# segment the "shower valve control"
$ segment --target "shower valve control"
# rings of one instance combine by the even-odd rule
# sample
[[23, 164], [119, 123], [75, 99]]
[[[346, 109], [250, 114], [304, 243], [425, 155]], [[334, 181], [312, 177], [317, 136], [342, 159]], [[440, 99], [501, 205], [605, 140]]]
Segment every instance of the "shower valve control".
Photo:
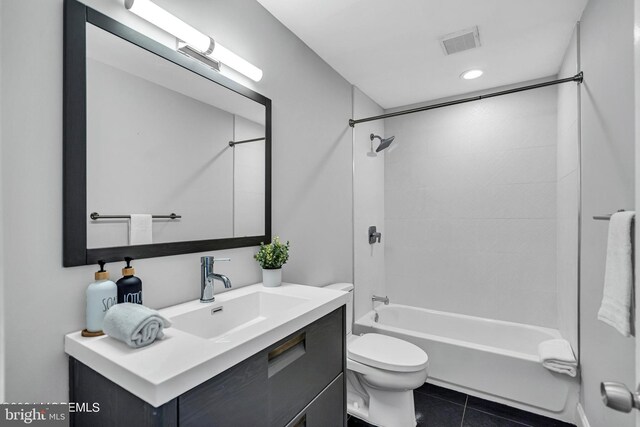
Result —
[[640, 394], [637, 390], [635, 393], [630, 391], [624, 384], [616, 382], [602, 382], [600, 387], [601, 389], [601, 394], [604, 404], [608, 407], [615, 410], [628, 413], [634, 408], [640, 409]]
[[380, 243], [381, 239], [381, 233], [377, 231], [377, 227], [375, 226], [370, 226], [368, 230], [369, 242], [369, 244], [373, 244], [377, 242]]

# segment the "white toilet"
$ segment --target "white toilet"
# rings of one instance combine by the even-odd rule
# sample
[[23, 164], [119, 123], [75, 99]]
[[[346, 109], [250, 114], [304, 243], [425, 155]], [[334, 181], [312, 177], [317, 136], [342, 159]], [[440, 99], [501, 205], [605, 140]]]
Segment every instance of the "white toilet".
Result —
[[370, 333], [359, 336], [352, 335], [353, 310], [353, 285], [348, 283], [338, 283], [326, 286], [330, 288], [350, 292], [347, 308], [346, 330], [347, 336], [347, 410], [349, 414], [376, 426], [385, 427], [412, 427], [416, 425], [413, 390], [421, 386], [427, 379], [428, 356], [422, 349], [408, 342], [385, 335]]

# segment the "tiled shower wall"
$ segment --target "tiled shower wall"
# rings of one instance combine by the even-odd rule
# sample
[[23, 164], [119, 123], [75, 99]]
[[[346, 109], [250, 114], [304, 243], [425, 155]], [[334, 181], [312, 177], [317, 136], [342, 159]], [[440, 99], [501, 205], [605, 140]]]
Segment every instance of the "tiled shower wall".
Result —
[[551, 87], [385, 120], [386, 135], [396, 135], [395, 143], [385, 156], [386, 287], [392, 302], [483, 317], [551, 327], [557, 327], [556, 258], [556, 193], [557, 87]]

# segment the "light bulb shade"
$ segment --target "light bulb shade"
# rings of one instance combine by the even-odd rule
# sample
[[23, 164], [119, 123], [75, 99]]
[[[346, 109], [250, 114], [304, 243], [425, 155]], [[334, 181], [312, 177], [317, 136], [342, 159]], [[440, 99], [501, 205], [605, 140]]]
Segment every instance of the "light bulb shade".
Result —
[[207, 35], [203, 33], [166, 11], [149, 0], [125, 0], [125, 7], [135, 14], [156, 26], [162, 29], [201, 53], [203, 55], [208, 56], [219, 61], [225, 65], [245, 75], [255, 81], [261, 80], [262, 76], [262, 70], [215, 42]]
[[210, 49], [211, 40], [210, 37], [204, 34], [160, 7], [148, 0], [125, 0], [125, 7], [133, 13], [171, 34], [201, 52], [205, 52]]
[[206, 55], [217, 60], [223, 64], [245, 75], [255, 81], [260, 81], [263, 75], [262, 70], [245, 60], [218, 43], [214, 41], [214, 48], [212, 52]]

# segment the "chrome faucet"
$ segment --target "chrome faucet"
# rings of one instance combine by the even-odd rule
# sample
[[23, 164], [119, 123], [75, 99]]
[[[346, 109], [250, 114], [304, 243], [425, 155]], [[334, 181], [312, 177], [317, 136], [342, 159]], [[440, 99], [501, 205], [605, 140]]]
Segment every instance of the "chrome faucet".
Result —
[[214, 273], [214, 261], [230, 261], [230, 258], [215, 258], [211, 256], [203, 256], [201, 259], [201, 291], [200, 302], [205, 303], [215, 302], [214, 293], [214, 280], [219, 280], [223, 283], [225, 288], [231, 288], [232, 286], [230, 279], [225, 275]]
[[390, 304], [389, 303], [389, 298], [386, 296], [383, 297], [374, 295], [372, 297], [372, 302], [382, 302], [386, 305]]

